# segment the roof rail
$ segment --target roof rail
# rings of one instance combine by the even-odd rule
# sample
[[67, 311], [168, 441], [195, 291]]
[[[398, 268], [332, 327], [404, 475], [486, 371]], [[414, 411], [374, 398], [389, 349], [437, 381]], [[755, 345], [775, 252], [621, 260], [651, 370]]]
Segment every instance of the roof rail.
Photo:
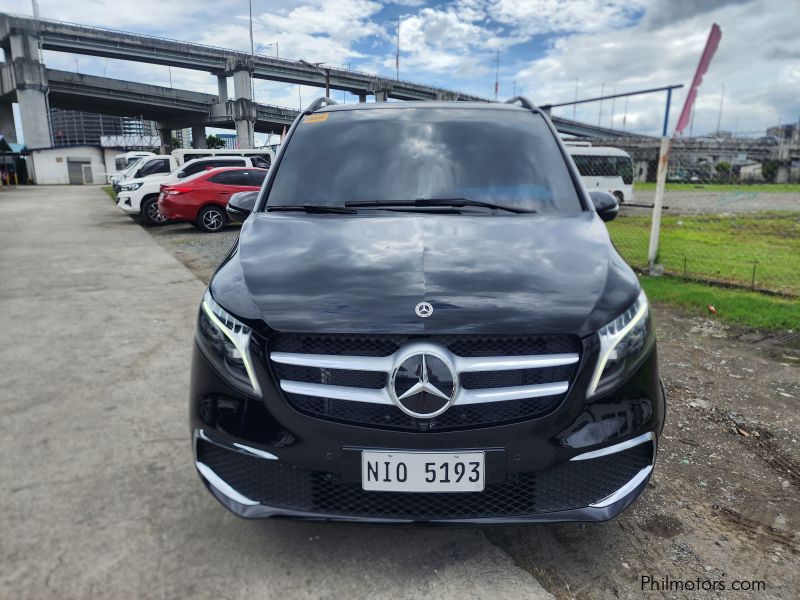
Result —
[[334, 100], [328, 97], [320, 97], [315, 100], [308, 106], [304, 112], [305, 114], [309, 114], [325, 106], [334, 105], [338, 104]]
[[523, 96], [516, 96], [506, 101], [506, 103], [511, 104], [515, 104], [519, 103], [525, 109], [533, 111], [537, 111], [538, 109], [529, 99]]

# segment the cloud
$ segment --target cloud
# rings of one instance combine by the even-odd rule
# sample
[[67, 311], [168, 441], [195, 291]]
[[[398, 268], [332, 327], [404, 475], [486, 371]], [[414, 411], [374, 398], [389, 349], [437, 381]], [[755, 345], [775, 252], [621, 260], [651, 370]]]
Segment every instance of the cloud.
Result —
[[[619, 92], [680, 83], [690, 83], [712, 22], [719, 22], [723, 32], [721, 44], [700, 89], [696, 106], [694, 133], [712, 131], [716, 127], [722, 84], [726, 86], [722, 128], [755, 133], [784, 115], [795, 115], [797, 111], [797, 85], [793, 77], [798, 70], [794, 51], [798, 48], [795, 19], [788, 19], [785, 13], [785, 4], [779, 0], [765, 0], [758, 3], [727, 3], [714, 10], [682, 18], [668, 26], [653, 29], [647, 13], [639, 24], [620, 30], [568, 35], [556, 38], [545, 55], [521, 65], [515, 76], [530, 89], [537, 90], [534, 100], [541, 103], [571, 100], [574, 94], [575, 78], [580, 78], [579, 97], [599, 96], [603, 82], [607, 94], [615, 88]], [[631, 97], [628, 103], [627, 126], [643, 133], [658, 134], [663, 116], [665, 94]], [[597, 123], [600, 106], [596, 103], [577, 109], [578, 118]], [[685, 88], [673, 96], [671, 121], [674, 126], [685, 95]], [[620, 126], [625, 101], [617, 101], [615, 126]], [[603, 125], [610, 125], [610, 102], [604, 102]], [[651, 4], [649, 10], [663, 12], [666, 0]], [[571, 117], [572, 108], [555, 113]]]

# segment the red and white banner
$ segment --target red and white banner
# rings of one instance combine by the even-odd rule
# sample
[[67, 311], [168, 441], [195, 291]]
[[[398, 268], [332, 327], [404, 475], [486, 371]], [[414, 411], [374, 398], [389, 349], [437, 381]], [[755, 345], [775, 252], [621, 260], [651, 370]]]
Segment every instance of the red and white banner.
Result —
[[706, 45], [695, 73], [691, 86], [689, 90], [680, 116], [675, 131], [676, 134], [680, 134], [688, 124], [691, 116], [692, 108], [696, 99], [698, 89], [721, 40], [721, 28], [715, 23], [714, 23], [709, 34]]

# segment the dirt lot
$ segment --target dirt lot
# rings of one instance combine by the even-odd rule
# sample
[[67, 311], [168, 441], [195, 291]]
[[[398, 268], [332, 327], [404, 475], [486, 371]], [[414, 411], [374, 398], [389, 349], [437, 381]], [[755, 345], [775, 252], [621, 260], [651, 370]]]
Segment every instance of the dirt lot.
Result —
[[[766, 336], [756, 332], [731, 328], [709, 318], [694, 318], [660, 305], [656, 310], [662, 372], [669, 398], [668, 420], [663, 435], [656, 472], [646, 493], [620, 518], [602, 525], [566, 524], [484, 529], [485, 536], [531, 573], [557, 598], [640, 597], [643, 575], [655, 581], [670, 580], [722, 582], [726, 591], [701, 594], [705, 597], [793, 598], [800, 585], [800, 425], [800, 332]], [[202, 234], [185, 225], [171, 225], [150, 231], [161, 244], [206, 282], [237, 237], [235, 228], [216, 236]], [[733, 581], [765, 582], [766, 590], [730, 592]], [[692, 592], [673, 592], [670, 597], [693, 598], [699, 594]]]

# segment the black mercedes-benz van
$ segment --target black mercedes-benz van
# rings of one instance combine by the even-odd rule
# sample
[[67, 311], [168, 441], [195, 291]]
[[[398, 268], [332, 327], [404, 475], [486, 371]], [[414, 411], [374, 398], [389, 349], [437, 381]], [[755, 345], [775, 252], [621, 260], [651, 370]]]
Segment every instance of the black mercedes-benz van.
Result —
[[652, 317], [637, 278], [612, 245], [605, 224], [619, 209], [612, 195], [588, 192], [548, 117], [521, 97], [510, 103], [418, 102], [339, 105], [323, 98], [298, 117], [287, 136], [257, 198], [229, 204], [229, 214], [244, 221], [238, 241], [213, 277], [199, 311], [192, 369], [190, 422], [196, 467], [212, 495], [243, 518], [283, 516], [379, 522], [516, 522], [611, 519], [641, 494], [652, 472], [666, 403], [659, 377]]

